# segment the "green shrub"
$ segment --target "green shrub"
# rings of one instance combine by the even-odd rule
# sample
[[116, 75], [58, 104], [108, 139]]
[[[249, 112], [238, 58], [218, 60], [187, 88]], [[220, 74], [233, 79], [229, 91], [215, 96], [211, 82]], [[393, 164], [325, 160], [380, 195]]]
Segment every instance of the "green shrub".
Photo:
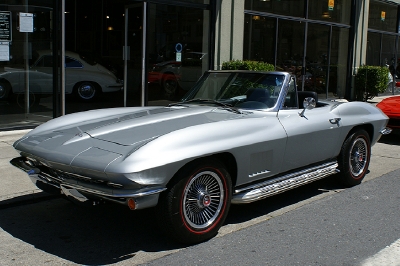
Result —
[[232, 61], [223, 62], [222, 67], [223, 70], [245, 70], [264, 71], [274, 71], [275, 69], [273, 65], [268, 63], [256, 61], [244, 60], [230, 60]]
[[365, 101], [373, 98], [379, 94], [377, 93], [382, 93], [386, 91], [388, 85], [389, 79], [389, 70], [387, 67], [373, 66], [360, 66], [355, 77], [355, 92], [356, 100]]

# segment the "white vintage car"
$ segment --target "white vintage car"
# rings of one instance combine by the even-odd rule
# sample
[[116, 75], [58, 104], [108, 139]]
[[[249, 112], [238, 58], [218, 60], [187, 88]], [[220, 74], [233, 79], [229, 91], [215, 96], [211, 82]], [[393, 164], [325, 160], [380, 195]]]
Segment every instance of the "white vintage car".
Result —
[[[90, 101], [96, 97], [98, 93], [105, 92], [114, 92], [123, 89], [123, 82], [117, 79], [115, 75], [105, 67], [97, 63], [87, 60], [76, 53], [66, 51], [65, 56], [65, 88], [66, 94], [74, 94], [80, 99], [84, 101]], [[49, 95], [53, 94], [53, 56], [51, 50], [41, 50], [34, 52], [31, 65], [27, 71], [22, 67], [5, 67], [0, 70], [0, 100], [7, 100], [12, 94], [24, 94], [26, 90], [25, 86], [26, 74], [29, 74], [29, 93], [39, 96]]]
[[295, 77], [285, 72], [219, 71], [208, 71], [180, 102], [168, 106], [101, 109], [67, 115], [41, 125], [13, 144], [21, 156], [10, 161], [13, 165], [25, 171], [36, 185], [43, 190], [65, 196], [76, 202], [92, 205], [104, 202], [122, 203], [133, 210], [155, 207], [163, 229], [172, 237], [182, 242], [193, 243], [204, 241], [214, 236], [223, 224], [231, 204], [247, 204], [331, 175], [347, 187], [359, 184], [367, 173], [371, 154], [371, 145], [375, 144], [383, 134], [391, 133], [386, 127], [388, 118], [383, 112], [371, 104], [362, 102], [351, 102], [319, 101], [315, 92], [296, 91]]

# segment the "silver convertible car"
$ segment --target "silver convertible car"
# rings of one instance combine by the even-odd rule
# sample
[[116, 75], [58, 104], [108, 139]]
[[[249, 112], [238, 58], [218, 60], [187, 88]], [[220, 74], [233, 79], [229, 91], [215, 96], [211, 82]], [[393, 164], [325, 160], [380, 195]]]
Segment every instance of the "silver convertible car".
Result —
[[391, 133], [386, 127], [389, 118], [373, 105], [361, 102], [319, 101], [315, 92], [297, 91], [294, 77], [287, 72], [208, 71], [202, 77], [181, 101], [164, 107], [141, 107], [102, 109], [72, 114], [57, 118], [39, 126], [13, 144], [21, 156], [10, 161], [13, 165], [25, 171], [36, 185], [44, 191], [61, 194], [79, 203], [95, 205], [104, 202], [111, 202], [123, 204], [134, 210], [154, 207], [167, 234], [179, 241], [187, 243], [197, 243], [215, 236], [224, 222], [231, 204], [247, 204], [331, 175], [345, 186], [353, 186], [359, 184], [367, 173], [371, 154], [371, 146], [377, 142], [382, 134]]

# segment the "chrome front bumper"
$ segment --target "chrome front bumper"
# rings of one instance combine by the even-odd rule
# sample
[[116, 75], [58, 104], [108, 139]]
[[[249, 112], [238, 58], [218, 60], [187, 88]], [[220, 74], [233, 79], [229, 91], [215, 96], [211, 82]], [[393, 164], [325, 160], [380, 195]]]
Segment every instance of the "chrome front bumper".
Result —
[[159, 194], [167, 189], [163, 187], [144, 187], [140, 189], [123, 189], [103, 190], [99, 188], [85, 186], [79, 181], [62, 180], [56, 176], [50, 174], [42, 171], [38, 168], [30, 165], [24, 157], [18, 157], [11, 160], [10, 163], [14, 166], [27, 173], [32, 182], [41, 190], [51, 193], [58, 193], [63, 194], [81, 203], [93, 203], [94, 206], [97, 199], [101, 199], [121, 204], [128, 205], [128, 200], [134, 200], [136, 207], [135, 209], [142, 209], [156, 206], [158, 202]]

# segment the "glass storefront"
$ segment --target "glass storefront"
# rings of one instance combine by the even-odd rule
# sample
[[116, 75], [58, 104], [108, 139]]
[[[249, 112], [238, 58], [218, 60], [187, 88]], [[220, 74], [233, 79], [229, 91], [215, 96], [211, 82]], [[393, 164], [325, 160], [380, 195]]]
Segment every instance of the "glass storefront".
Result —
[[[115, 107], [165, 104], [179, 99], [210, 65], [210, 2], [206, 0], [176, 1], [93, 0], [65, 0], [65, 58], [61, 61], [60, 50], [61, 29], [53, 21], [61, 19], [61, 1], [45, 0], [28, 0], [10, 1], [0, 5], [0, 25], [7, 25], [0, 27], [0, 128], [7, 129], [37, 125], [59, 115], [94, 109]], [[59, 66], [64, 63], [65, 76], [64, 85], [60, 82], [62, 75]], [[60, 97], [61, 91], [65, 91], [65, 97]], [[57, 7], [51, 6], [56, 1]]]
[[[347, 71], [347, 58], [348, 54], [351, 3], [347, 0], [337, 1], [289, 1], [259, 1], [247, 0], [245, 5], [248, 9], [245, 18], [245, 33], [244, 52], [244, 59], [263, 61], [273, 64], [277, 70], [283, 70], [295, 74], [297, 78], [298, 90], [304, 90], [315, 91], [324, 98], [345, 96]], [[304, 18], [305, 14], [304, 10], [308, 10], [308, 18]], [[285, 5], [291, 5], [290, 9], [284, 9]]]
[[[394, 4], [375, 0], [370, 1], [368, 24], [367, 47], [366, 60], [366, 65], [379, 66], [386, 66], [389, 68], [392, 75], [392, 80], [395, 81], [400, 78], [400, 65], [398, 47], [399, 36], [397, 27], [398, 23], [398, 6]], [[395, 86], [395, 82], [388, 84], [386, 92], [382, 93], [383, 95], [388, 94], [400, 94], [400, 89]]]
[[[53, 102], [52, 95], [53, 91], [52, 66], [48, 67], [50, 63], [47, 58], [51, 60], [52, 40], [53, 29], [54, 27], [52, 20], [53, 10], [53, 0], [32, 1], [29, 6], [25, 0], [20, 1], [9, 1], [13, 4], [0, 4], [0, 118], [0, 122], [1, 128], [6, 127], [17, 128], [29, 125], [36, 125], [47, 120], [53, 116]], [[50, 56], [50, 58], [46, 57], [46, 63], [41, 56]]]

